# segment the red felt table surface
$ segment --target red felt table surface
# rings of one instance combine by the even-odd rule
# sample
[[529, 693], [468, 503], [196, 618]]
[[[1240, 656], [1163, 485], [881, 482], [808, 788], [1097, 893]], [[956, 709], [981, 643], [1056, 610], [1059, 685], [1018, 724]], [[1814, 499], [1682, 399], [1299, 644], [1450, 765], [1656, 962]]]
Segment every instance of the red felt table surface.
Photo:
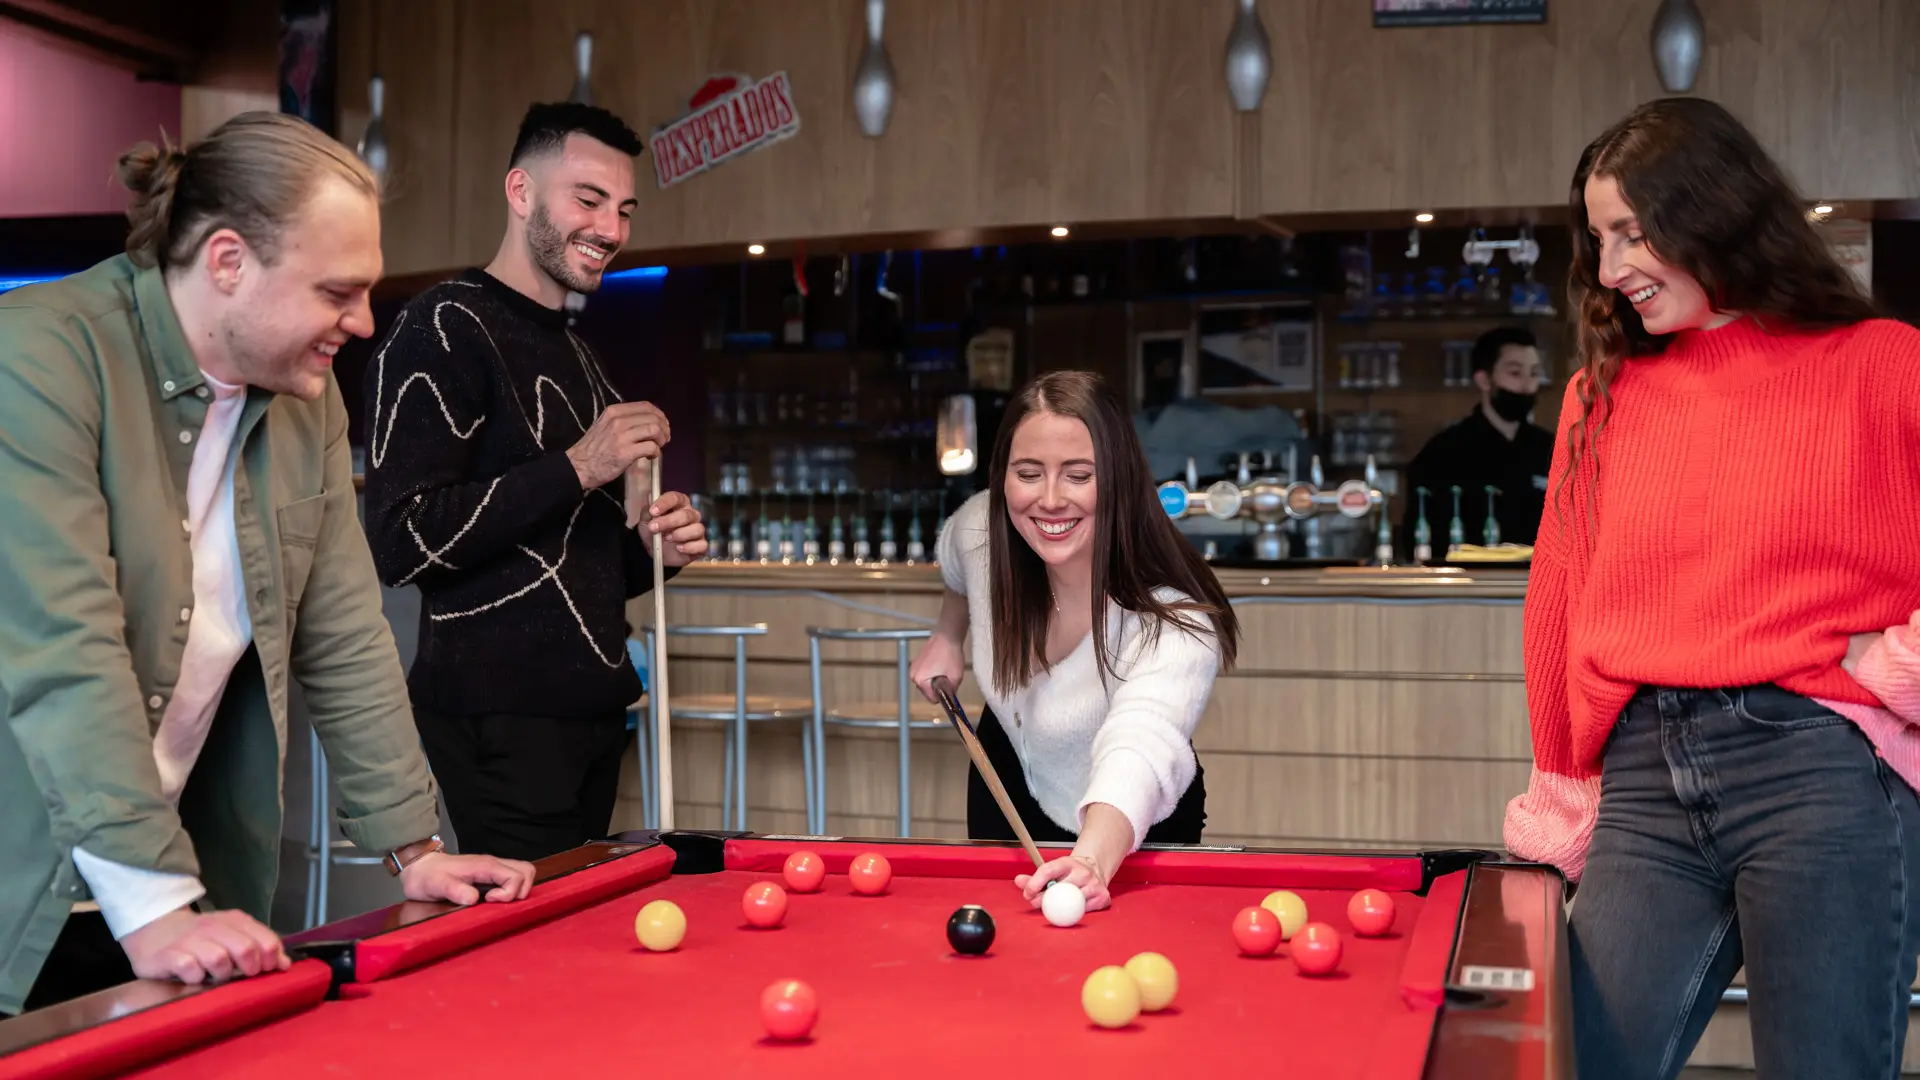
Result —
[[[661, 879], [492, 943], [346, 992], [343, 1001], [189, 1052], [137, 1075], [156, 1077], [488, 1075], [492, 1076], [823, 1075], [892, 1064], [921, 1076], [987, 1075], [1023, 1068], [1098, 1076], [1162, 1075], [1173, 1063], [1236, 1075], [1255, 1065], [1303, 1078], [1417, 1078], [1432, 1033], [1437, 994], [1459, 905], [1458, 885], [1425, 899], [1400, 890], [1394, 933], [1374, 940], [1352, 935], [1344, 910], [1359, 878], [1323, 889], [1258, 878], [1227, 884], [1117, 885], [1116, 907], [1062, 930], [1025, 905], [1006, 876], [960, 876], [944, 855], [924, 864], [942, 873], [912, 874], [915, 848], [887, 849], [897, 872], [886, 896], [852, 895], [841, 858], [819, 894], [792, 894], [786, 923], [769, 931], [746, 927], [739, 902], [750, 882], [780, 879], [777, 871], [737, 870]], [[1256, 960], [1238, 955], [1228, 929], [1232, 915], [1279, 887], [1294, 887], [1316, 918], [1346, 935], [1341, 971], [1321, 979], [1301, 975], [1284, 953]], [[1113, 1032], [1092, 1026], [1080, 1008], [1080, 985], [1095, 968], [1150, 950], [1169, 956], [1181, 979], [1174, 1008]], [[804, 979], [818, 992], [822, 1014], [809, 1042], [786, 1044], [765, 1039], [757, 1007], [762, 988], [783, 977]], [[688, 938], [672, 953], [647, 953], [635, 943], [633, 920], [642, 904], [671, 899], [688, 914]], [[999, 931], [989, 957], [956, 957], [944, 939], [947, 917], [968, 902], [987, 906]], [[772, 854], [730, 849], [729, 865], [778, 866]]]

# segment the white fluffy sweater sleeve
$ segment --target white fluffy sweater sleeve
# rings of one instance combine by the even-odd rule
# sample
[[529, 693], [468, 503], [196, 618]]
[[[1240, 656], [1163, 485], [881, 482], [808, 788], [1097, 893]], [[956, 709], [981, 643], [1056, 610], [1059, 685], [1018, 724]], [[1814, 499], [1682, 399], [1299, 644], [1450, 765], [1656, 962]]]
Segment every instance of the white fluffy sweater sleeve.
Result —
[[[1089, 804], [1111, 804], [1131, 821], [1136, 849], [1151, 827], [1171, 813], [1197, 773], [1191, 737], [1206, 707], [1219, 666], [1219, 649], [1212, 633], [1195, 634], [1168, 622], [1151, 634], [1151, 619], [1109, 603], [1105, 628], [1115, 677], [1101, 679], [1090, 636], [1069, 656], [1022, 688], [993, 686], [991, 594], [987, 534], [988, 493], [971, 497], [948, 521], [935, 549], [947, 586], [968, 597], [972, 668], [985, 697], [1020, 757], [1028, 786], [1045, 812], [1059, 827], [1078, 833]], [[1184, 599], [1178, 591], [1163, 588], [1155, 594], [1166, 600]]]

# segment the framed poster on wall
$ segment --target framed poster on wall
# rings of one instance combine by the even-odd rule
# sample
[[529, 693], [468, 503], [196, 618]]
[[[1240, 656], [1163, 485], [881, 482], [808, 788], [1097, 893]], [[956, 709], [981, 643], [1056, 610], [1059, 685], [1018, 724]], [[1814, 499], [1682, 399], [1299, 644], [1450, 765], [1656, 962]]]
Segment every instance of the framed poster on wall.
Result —
[[283, 0], [280, 6], [279, 81], [280, 111], [300, 118], [330, 135], [337, 134], [335, 75], [337, 32], [333, 0]]
[[1312, 304], [1289, 300], [1203, 307], [1197, 319], [1199, 392], [1209, 396], [1228, 396], [1237, 394], [1312, 391], [1316, 385], [1318, 349], [1316, 311]]
[[1396, 27], [1528, 23], [1547, 22], [1547, 0], [1373, 0], [1373, 23], [1375, 27]]
[[1182, 398], [1194, 396], [1197, 386], [1192, 330], [1172, 330], [1136, 333], [1131, 382], [1131, 404], [1135, 411], [1152, 410]]

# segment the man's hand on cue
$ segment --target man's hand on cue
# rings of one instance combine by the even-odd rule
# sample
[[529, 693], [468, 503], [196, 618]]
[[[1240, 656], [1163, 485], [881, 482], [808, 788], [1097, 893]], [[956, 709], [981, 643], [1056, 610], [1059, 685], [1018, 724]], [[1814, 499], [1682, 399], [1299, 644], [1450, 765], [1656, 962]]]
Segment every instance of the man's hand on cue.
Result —
[[667, 492], [646, 508], [646, 516], [641, 528], [644, 536], [650, 540], [655, 535], [664, 536], [663, 559], [665, 566], [682, 567], [705, 555], [709, 548], [706, 527], [699, 512], [685, 493]]
[[608, 406], [575, 444], [566, 451], [584, 490], [594, 490], [617, 479], [638, 460], [657, 458], [671, 437], [668, 421], [658, 408], [646, 402], [621, 402]]

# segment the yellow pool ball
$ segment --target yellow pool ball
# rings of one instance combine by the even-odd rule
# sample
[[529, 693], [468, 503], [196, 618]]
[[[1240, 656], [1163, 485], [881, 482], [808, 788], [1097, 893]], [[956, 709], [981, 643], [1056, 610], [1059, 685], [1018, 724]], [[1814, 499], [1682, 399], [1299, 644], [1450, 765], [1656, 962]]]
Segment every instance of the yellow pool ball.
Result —
[[656, 900], [644, 905], [635, 919], [635, 932], [640, 945], [650, 951], [671, 951], [681, 943], [686, 933], [687, 923], [685, 915], [676, 904], [665, 900]]
[[1124, 970], [1133, 977], [1138, 987], [1142, 1012], [1156, 1012], [1169, 1006], [1177, 995], [1178, 979], [1176, 969], [1165, 956], [1154, 952], [1141, 952], [1127, 961]]
[[1082, 985], [1082, 1004], [1087, 1016], [1097, 1025], [1107, 1028], [1121, 1028], [1132, 1022], [1141, 1010], [1141, 990], [1133, 976], [1123, 966], [1109, 965], [1095, 970]]
[[1308, 920], [1307, 908], [1303, 899], [1292, 891], [1280, 890], [1268, 894], [1260, 904], [1274, 913], [1281, 923], [1281, 940], [1289, 940]]

